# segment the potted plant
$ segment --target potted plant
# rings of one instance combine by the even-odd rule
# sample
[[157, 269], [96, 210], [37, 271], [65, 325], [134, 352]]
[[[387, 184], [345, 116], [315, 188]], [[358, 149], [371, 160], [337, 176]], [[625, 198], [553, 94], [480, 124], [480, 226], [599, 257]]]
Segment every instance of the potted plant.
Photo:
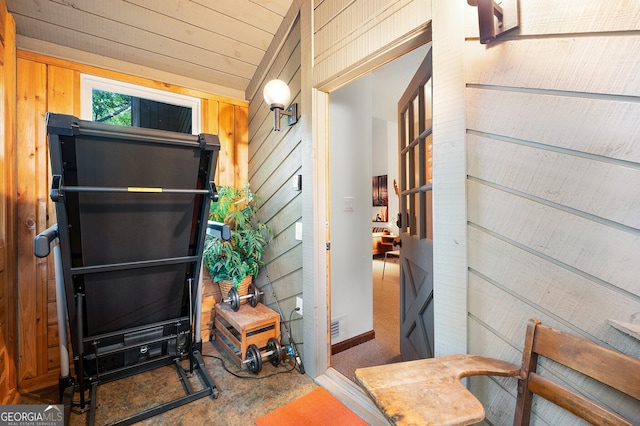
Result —
[[236, 288], [241, 296], [246, 294], [248, 287], [251, 283], [252, 277], [257, 275], [260, 267], [264, 265], [262, 258], [265, 246], [271, 241], [272, 235], [270, 227], [256, 218], [260, 203], [259, 197], [250, 191], [250, 185], [246, 183], [245, 187], [237, 188], [229, 186], [218, 187], [218, 202], [211, 202], [209, 220], [226, 223], [230, 229], [230, 239], [225, 240], [207, 235], [204, 246], [203, 261], [213, 281], [219, 283], [222, 295], [225, 298], [232, 286]]

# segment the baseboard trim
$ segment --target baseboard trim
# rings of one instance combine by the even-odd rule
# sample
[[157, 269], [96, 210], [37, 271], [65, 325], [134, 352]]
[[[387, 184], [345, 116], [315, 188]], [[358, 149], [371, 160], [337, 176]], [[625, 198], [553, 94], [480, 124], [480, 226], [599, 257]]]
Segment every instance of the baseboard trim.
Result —
[[331, 356], [341, 352], [349, 349], [358, 345], [366, 342], [375, 338], [375, 333], [374, 329], [369, 331], [345, 340], [335, 344], [331, 346]]

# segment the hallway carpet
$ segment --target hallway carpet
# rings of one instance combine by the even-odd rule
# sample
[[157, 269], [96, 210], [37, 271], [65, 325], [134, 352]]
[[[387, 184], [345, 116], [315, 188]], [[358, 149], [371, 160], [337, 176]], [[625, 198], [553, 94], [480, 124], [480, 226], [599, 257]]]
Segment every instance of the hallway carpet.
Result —
[[399, 267], [398, 260], [389, 258], [386, 263], [384, 278], [382, 280], [383, 258], [375, 258], [372, 263], [373, 271], [373, 322], [375, 334], [375, 338], [339, 353], [331, 356], [331, 366], [349, 379], [355, 382], [354, 372], [356, 368], [387, 364], [402, 361], [399, 345]]

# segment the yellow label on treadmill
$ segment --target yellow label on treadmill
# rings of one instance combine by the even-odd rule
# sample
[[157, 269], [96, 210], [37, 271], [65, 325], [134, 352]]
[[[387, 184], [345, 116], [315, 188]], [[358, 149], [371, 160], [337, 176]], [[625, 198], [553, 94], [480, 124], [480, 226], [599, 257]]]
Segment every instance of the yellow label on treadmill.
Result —
[[162, 188], [144, 187], [128, 187], [128, 192], [162, 192]]

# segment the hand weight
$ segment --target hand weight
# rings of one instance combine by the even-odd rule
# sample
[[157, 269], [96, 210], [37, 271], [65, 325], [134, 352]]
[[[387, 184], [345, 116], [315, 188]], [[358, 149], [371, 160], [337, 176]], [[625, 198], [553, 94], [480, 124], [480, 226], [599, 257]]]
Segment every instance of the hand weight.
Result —
[[262, 354], [257, 346], [254, 344], [249, 345], [243, 365], [246, 364], [249, 371], [256, 374], [260, 372], [262, 368], [262, 362], [263, 358], [268, 358], [272, 365], [277, 366], [282, 362], [282, 348], [280, 343], [274, 338], [270, 338], [267, 343], [267, 351]]

